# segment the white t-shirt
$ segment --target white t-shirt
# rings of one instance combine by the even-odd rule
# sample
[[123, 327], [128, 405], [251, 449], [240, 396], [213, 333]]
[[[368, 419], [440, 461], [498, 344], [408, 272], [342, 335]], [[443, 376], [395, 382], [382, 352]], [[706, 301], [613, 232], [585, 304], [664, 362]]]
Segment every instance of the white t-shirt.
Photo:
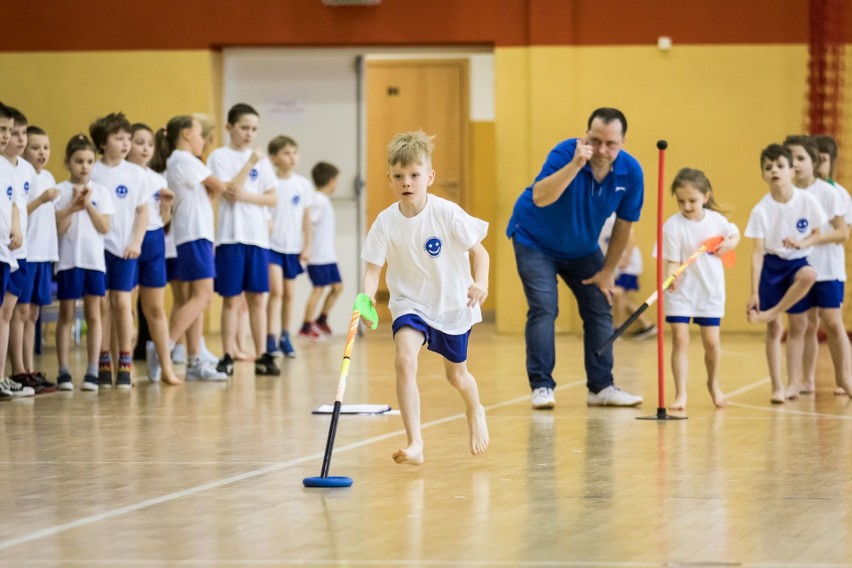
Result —
[[[719, 257], [711, 254], [701, 254], [678, 278], [676, 291], [664, 292], [665, 312], [667, 316], [720, 318], [724, 316], [725, 304], [725, 283], [724, 268]], [[723, 215], [705, 208], [703, 220], [690, 220], [678, 213], [669, 218], [663, 225], [663, 256], [666, 261], [682, 264], [709, 238], [717, 236], [729, 237], [739, 233], [738, 228]]]
[[36, 173], [34, 168], [29, 162], [18, 156], [16, 164], [11, 166], [13, 170], [14, 202], [18, 208], [20, 223], [20, 227], [23, 238], [23, 245], [11, 252], [16, 259], [26, 259], [28, 255], [28, 218], [27, 207], [29, 192], [36, 186]]
[[171, 226], [176, 246], [201, 239], [213, 242], [215, 237], [212, 203], [202, 182], [213, 175], [202, 161], [187, 151], [175, 149], [167, 161], [166, 179], [169, 187], [175, 194]]
[[[74, 268], [80, 268], [105, 272], [105, 236], [97, 231], [87, 210], [83, 209], [72, 214], [68, 230], [59, 236], [59, 260], [56, 267], [57, 272]], [[91, 181], [86, 185], [91, 191], [91, 201], [96, 210], [101, 214], [111, 216], [115, 214], [115, 206], [109, 190], [103, 185]], [[58, 185], [60, 192], [60, 196], [56, 206], [57, 210], [66, 208], [73, 199], [73, 184], [69, 181], [64, 181]], [[110, 218], [110, 226], [114, 223], [116, 219]]]
[[[816, 270], [818, 281], [846, 280], [844, 244], [839, 243], [827, 243], [814, 246], [807, 262]], [[846, 204], [838, 190], [825, 181], [817, 179], [813, 184], [801, 190], [813, 195], [819, 202], [827, 216], [827, 221], [819, 227], [822, 234], [834, 230], [830, 221], [837, 217], [847, 218], [848, 213]]]
[[[218, 224], [216, 234], [216, 245], [240, 243], [269, 249], [269, 234], [266, 211], [262, 206], [241, 201], [233, 202], [226, 199], [221, 199], [218, 208]], [[251, 149], [238, 150], [228, 147], [220, 147], [209, 154], [207, 165], [215, 176], [225, 182], [232, 180], [248, 161], [252, 153]], [[248, 178], [242, 187], [245, 192], [261, 195], [276, 188], [276, 176], [268, 159], [263, 158], [250, 171]]]
[[148, 220], [147, 231], [152, 231], [164, 227], [164, 223], [160, 211], [160, 190], [168, 187], [166, 179], [162, 174], [156, 172], [150, 168], [146, 168], [146, 173], [150, 196], [148, 200]]
[[795, 189], [790, 200], [785, 203], [778, 202], [770, 194], [766, 194], [752, 210], [744, 234], [748, 238], [763, 239], [765, 254], [772, 254], [784, 259], [789, 260], [808, 257], [814, 247], [800, 249], [789, 249], [784, 247], [783, 240], [788, 237], [799, 241], [810, 235], [814, 229], [821, 227], [827, 221], [827, 216], [819, 202], [810, 194], [801, 190]]
[[277, 252], [285, 254], [300, 254], [304, 245], [303, 225], [305, 208], [312, 206], [313, 196], [316, 192], [309, 180], [303, 176], [293, 173], [287, 178], [276, 177], [276, 188], [277, 204], [271, 211], [272, 219], [272, 231], [270, 241], [270, 248]]
[[13, 197], [14, 196], [13, 177], [14, 172], [12, 167], [7, 160], [0, 157], [0, 190], [2, 190], [2, 194], [0, 194], [0, 261], [9, 265], [12, 272], [18, 268], [18, 264], [9, 248], [11, 227], [11, 221]]
[[313, 203], [309, 214], [312, 223], [313, 237], [309, 265], [317, 265], [337, 263], [337, 256], [335, 250], [335, 214], [330, 198], [319, 190], [313, 194]]
[[468, 250], [487, 236], [488, 223], [469, 215], [454, 203], [430, 194], [424, 209], [414, 217], [408, 218], [400, 213], [397, 202], [379, 214], [369, 231], [361, 257], [365, 261], [382, 267], [387, 260], [386, 282], [390, 293], [389, 307], [394, 320], [405, 314], [418, 314], [429, 326], [448, 334], [457, 335], [465, 333], [482, 318], [480, 307], [468, 307], [467, 291], [473, 282]]
[[[641, 274], [643, 269], [643, 261], [641, 252], [638, 247], [634, 245], [630, 253], [627, 265], [623, 268], [617, 268], [615, 275], [617, 277], [622, 274], [632, 275], [637, 276]], [[616, 217], [614, 212], [605, 222], [598, 239], [599, 246], [605, 256], [607, 253], [609, 244]]]
[[[59, 200], [58, 196], [53, 202], [45, 203], [36, 208], [29, 216], [27, 233], [28, 249], [28, 262], [56, 262], [58, 258], [58, 239], [56, 225], [56, 204]], [[31, 203], [40, 197], [46, 190], [56, 187], [56, 181], [52, 174], [47, 170], [36, 173], [35, 187], [30, 190], [27, 202]]]
[[115, 212], [111, 220], [109, 230], [104, 237], [105, 250], [116, 256], [122, 257], [131, 241], [138, 207], [145, 205], [150, 196], [150, 182], [144, 169], [137, 165], [123, 159], [117, 166], [107, 166], [101, 161], [97, 161], [94, 165], [90, 178], [94, 182], [105, 186], [110, 194]]

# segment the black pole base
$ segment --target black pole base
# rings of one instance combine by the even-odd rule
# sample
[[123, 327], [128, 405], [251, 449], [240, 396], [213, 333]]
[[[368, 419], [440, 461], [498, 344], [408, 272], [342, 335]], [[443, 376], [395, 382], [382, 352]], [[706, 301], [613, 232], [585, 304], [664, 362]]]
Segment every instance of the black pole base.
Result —
[[685, 416], [675, 416], [667, 414], [666, 409], [664, 408], [657, 408], [657, 414], [654, 416], [638, 417], [635, 419], [640, 420], [685, 420], [689, 418]]

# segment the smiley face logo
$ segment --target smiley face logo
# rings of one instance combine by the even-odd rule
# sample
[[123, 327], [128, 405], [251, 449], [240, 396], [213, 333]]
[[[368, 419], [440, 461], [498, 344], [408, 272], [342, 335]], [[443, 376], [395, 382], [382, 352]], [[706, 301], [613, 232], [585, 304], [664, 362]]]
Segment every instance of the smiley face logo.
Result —
[[30, 183], [29, 182], [25, 182], [24, 185], [24, 193], [28, 195], [30, 187]]
[[803, 234], [807, 231], [809, 224], [808, 220], [804, 218], [800, 218], [796, 223], [796, 227], [798, 231], [798, 232]]
[[442, 247], [442, 243], [441, 239], [436, 236], [433, 236], [426, 240], [424, 247], [425, 250], [431, 257], [436, 258], [440, 256], [441, 251]]
[[115, 192], [118, 197], [122, 199], [126, 198], [128, 194], [128, 189], [125, 185], [120, 185], [116, 187]]
[[6, 194], [10, 201], [13, 197], [13, 188], [12, 186], [8, 186], [6, 192]]
[[292, 198], [292, 202], [293, 206], [298, 206], [298, 205], [300, 201], [300, 196], [298, 195], [294, 195]]
[[259, 175], [258, 171], [256, 168], [252, 168], [249, 174], [249, 178], [253, 181], [257, 179]]

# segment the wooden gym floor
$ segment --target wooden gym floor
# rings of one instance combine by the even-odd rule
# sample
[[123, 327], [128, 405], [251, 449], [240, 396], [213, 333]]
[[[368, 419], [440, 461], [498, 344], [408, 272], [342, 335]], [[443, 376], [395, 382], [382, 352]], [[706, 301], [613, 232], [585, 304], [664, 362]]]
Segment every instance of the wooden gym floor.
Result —
[[[319, 474], [329, 419], [309, 412], [333, 399], [344, 343], [342, 336], [319, 344], [297, 343], [298, 359], [284, 361], [282, 378], [254, 377], [251, 364], [241, 363], [229, 384], [192, 383], [178, 388], [153, 386], [144, 379], [144, 363], [135, 366], [137, 385], [131, 392], [57, 393], [0, 404], [0, 567], [43, 566], [395, 566], [820, 567], [852, 565], [852, 400], [832, 395], [831, 363], [822, 345], [817, 393], [778, 407], [771, 404], [761, 337], [723, 335], [723, 383], [731, 405], [715, 411], [705, 390], [700, 340], [692, 338], [689, 420], [674, 422], [638, 421], [656, 411], [655, 340], [616, 343], [617, 384], [646, 398], [639, 409], [587, 408], [580, 340], [571, 336], [558, 337], [557, 406], [553, 411], [531, 411], [525, 374], [523, 337], [495, 335], [489, 325], [480, 325], [472, 335], [469, 366], [479, 382], [492, 443], [484, 457], [469, 456], [462, 402], [442, 376], [440, 358], [424, 351], [420, 359], [426, 463], [419, 467], [395, 465], [389, 456], [405, 442], [400, 416], [343, 416], [330, 473], [354, 478], [352, 489], [303, 489], [302, 478]], [[356, 341], [346, 403], [389, 403], [395, 408], [392, 343], [387, 326]], [[55, 374], [55, 353], [48, 349], [41, 359], [43, 369]], [[73, 370], [78, 386], [84, 361], [79, 357]]]

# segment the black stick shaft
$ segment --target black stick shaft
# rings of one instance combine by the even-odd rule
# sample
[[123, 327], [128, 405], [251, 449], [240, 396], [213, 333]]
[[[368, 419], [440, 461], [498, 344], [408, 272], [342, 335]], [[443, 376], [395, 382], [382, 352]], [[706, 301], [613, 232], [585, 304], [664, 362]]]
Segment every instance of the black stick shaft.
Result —
[[325, 452], [321, 472], [321, 478], [327, 478], [330, 466], [332, 452], [336, 434], [337, 427], [342, 405], [341, 400], [336, 400], [334, 405]]
[[602, 353], [635, 322], [650, 305], [650, 304], [646, 302], [641, 305], [619, 328], [615, 330], [611, 336], [607, 340], [596, 352], [596, 356], [601, 356]]

